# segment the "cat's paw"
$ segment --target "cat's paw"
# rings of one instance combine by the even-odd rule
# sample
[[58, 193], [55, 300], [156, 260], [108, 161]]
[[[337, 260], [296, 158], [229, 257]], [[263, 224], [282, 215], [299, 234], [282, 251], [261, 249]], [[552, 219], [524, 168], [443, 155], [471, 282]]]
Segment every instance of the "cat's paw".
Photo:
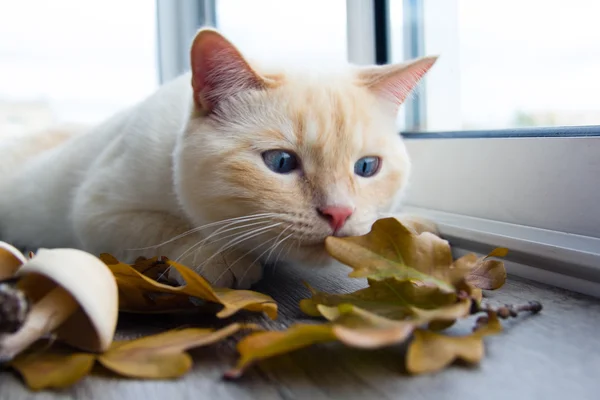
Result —
[[245, 268], [232, 268], [234, 279], [234, 287], [237, 289], [248, 289], [254, 284], [258, 282], [262, 278], [263, 272], [263, 267], [261, 263], [255, 262], [256, 263], [246, 265]]
[[252, 285], [260, 280], [262, 276], [262, 266], [256, 258], [242, 255], [232, 252], [218, 257], [214, 257], [208, 264], [201, 266], [197, 272], [206, 279], [213, 285], [217, 287], [223, 287], [239, 289], [248, 289]]

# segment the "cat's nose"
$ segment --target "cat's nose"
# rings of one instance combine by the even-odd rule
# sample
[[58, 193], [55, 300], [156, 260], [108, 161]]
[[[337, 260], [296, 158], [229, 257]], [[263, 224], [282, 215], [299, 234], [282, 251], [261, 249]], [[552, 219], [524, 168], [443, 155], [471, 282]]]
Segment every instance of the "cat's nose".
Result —
[[344, 225], [347, 220], [352, 214], [354, 210], [350, 207], [344, 206], [327, 206], [323, 207], [317, 208], [319, 215], [328, 221], [329, 225], [331, 226], [334, 231], [334, 233], [339, 231]]

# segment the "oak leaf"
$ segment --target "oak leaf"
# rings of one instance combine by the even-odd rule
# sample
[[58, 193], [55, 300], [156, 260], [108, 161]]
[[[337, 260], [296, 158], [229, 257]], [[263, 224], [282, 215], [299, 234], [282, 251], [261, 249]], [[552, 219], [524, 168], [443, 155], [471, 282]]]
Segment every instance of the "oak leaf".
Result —
[[472, 364], [478, 363], [484, 357], [484, 347], [483, 338], [484, 336], [496, 334], [502, 331], [502, 327], [495, 313], [490, 313], [486, 323], [470, 335], [464, 336], [449, 336], [426, 330], [416, 330], [414, 333], [414, 339], [409, 346], [406, 358], [406, 367], [409, 372], [415, 374], [429, 373], [437, 371], [447, 366], [456, 360], [459, 359]]
[[460, 276], [464, 276], [467, 283], [481, 289], [494, 290], [500, 288], [505, 283], [507, 275], [502, 261], [489, 259], [492, 257], [505, 257], [508, 253], [508, 249], [504, 248], [496, 248], [486, 256], [480, 258], [472, 253], [466, 255], [454, 261], [451, 267]]
[[346, 303], [377, 314], [384, 317], [398, 320], [408, 318], [416, 315], [418, 309], [435, 309], [456, 302], [456, 296], [452, 293], [442, 293], [434, 287], [422, 286], [410, 281], [398, 281], [394, 279], [386, 279], [381, 281], [369, 280], [369, 287], [347, 294], [332, 294], [317, 291], [307, 285], [312, 294], [312, 298], [300, 300], [300, 308], [310, 316], [320, 316], [317, 305], [334, 306]]
[[370, 232], [363, 236], [345, 237], [328, 237], [325, 242], [326, 249], [331, 256], [354, 269], [349, 276], [354, 277], [367, 277], [373, 280], [379, 280], [391, 278], [401, 281], [408, 281], [421, 285], [434, 287], [446, 293], [455, 292], [454, 281], [448, 279], [448, 275], [446, 271], [453, 261], [449, 242], [429, 232], [423, 232], [419, 234], [405, 226], [395, 218], [384, 218], [376, 221], [373, 225]]
[[[147, 259], [140, 258], [132, 265], [120, 262], [109, 254], [103, 254], [99, 257], [106, 263], [115, 276], [119, 290], [119, 307], [121, 311], [144, 313], [165, 313], [183, 310], [197, 307], [197, 303], [191, 299], [200, 299], [211, 303], [220, 304], [223, 308], [215, 315], [220, 318], [226, 318], [241, 310], [245, 310], [265, 313], [272, 319], [277, 318], [277, 304], [270, 296], [249, 290], [238, 290], [222, 288], [213, 288], [210, 283], [190, 268], [164, 257]], [[176, 286], [158, 281], [160, 277], [165, 276], [170, 268], [174, 268], [185, 281], [185, 285]]]
[[419, 310], [413, 314], [411, 319], [395, 320], [384, 317], [350, 304], [342, 304], [332, 307], [316, 304], [315, 307], [321, 315], [331, 322], [319, 325], [309, 324], [296, 324], [284, 331], [277, 331], [259, 332], [248, 335], [239, 342], [237, 347], [240, 357], [236, 367], [225, 375], [231, 378], [240, 376], [244, 370], [257, 361], [289, 352], [318, 343], [337, 340], [346, 345], [352, 347], [370, 349], [388, 346], [406, 341], [417, 328], [433, 320], [456, 319], [469, 314], [471, 299], [464, 299], [457, 303], [437, 309], [425, 310]]

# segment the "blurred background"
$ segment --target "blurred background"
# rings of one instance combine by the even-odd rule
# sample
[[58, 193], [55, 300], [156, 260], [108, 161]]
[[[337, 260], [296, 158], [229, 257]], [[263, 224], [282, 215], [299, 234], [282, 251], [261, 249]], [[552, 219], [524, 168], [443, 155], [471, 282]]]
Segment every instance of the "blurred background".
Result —
[[[400, 62], [413, 55], [440, 54], [440, 60], [410, 102], [402, 109], [398, 119], [398, 129], [412, 131], [442, 131], [600, 124], [600, 26], [600, 2], [591, 0], [389, 0], [384, 2], [386, 20], [374, 19], [385, 26], [388, 62]], [[179, 24], [191, 23], [185, 11], [172, 4], [192, 4], [192, 0], [180, 2], [171, 0], [0, 0], [0, 137], [18, 135], [62, 122], [97, 123], [115, 112], [144, 98], [186, 64], [169, 65], [180, 54], [185, 55], [196, 25], [181, 30]], [[352, 60], [352, 48], [362, 35], [357, 19], [369, 20], [373, 15], [357, 16], [357, 10], [369, 10], [370, 0], [212, 0], [204, 11], [205, 22], [216, 26], [249, 56], [267, 60], [283, 57], [301, 62], [317, 60], [323, 64]], [[173, 41], [173, 32], [185, 33]]]

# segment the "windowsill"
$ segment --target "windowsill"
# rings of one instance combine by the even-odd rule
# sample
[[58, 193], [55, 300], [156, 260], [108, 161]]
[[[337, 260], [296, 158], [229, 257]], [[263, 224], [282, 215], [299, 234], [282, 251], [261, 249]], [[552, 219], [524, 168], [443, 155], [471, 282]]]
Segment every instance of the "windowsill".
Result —
[[450, 241], [458, 255], [468, 251], [485, 254], [495, 247], [505, 247], [510, 250], [506, 260], [507, 270], [510, 274], [600, 298], [600, 239], [596, 238], [524, 226], [415, 207], [404, 207], [404, 212], [423, 216], [436, 221], [440, 230], [440, 234]]

